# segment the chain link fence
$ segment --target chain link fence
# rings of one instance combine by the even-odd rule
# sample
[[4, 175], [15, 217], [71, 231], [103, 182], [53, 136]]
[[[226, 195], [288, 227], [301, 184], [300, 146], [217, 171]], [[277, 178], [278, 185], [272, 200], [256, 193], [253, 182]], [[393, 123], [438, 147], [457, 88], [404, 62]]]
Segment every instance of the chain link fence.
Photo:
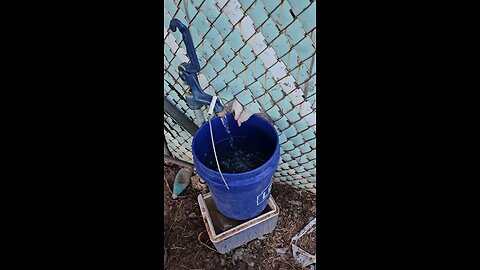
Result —
[[[274, 124], [280, 136], [281, 158], [274, 180], [288, 183], [297, 188], [307, 189], [316, 194], [316, 1], [305, 0], [164, 0], [164, 78], [174, 86], [173, 90], [164, 81], [164, 96], [193, 121], [195, 117], [193, 110], [189, 109], [184, 98], [190, 89], [180, 78], [176, 67], [188, 60], [181, 33], [168, 31], [171, 18], [177, 18], [189, 27], [201, 67], [198, 77], [200, 84], [206, 93], [214, 94], [227, 101], [235, 99], [252, 112], [264, 115]], [[191, 148], [192, 136], [165, 113], [165, 125], [164, 132], [168, 148], [174, 157], [193, 163]]]

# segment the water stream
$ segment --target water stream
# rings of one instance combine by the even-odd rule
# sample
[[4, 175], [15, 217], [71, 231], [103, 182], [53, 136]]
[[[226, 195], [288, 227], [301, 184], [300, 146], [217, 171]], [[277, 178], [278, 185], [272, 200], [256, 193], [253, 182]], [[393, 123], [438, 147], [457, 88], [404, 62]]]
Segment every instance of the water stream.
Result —
[[230, 131], [229, 128], [227, 116], [225, 114], [225, 116], [221, 118], [222, 123], [225, 128], [226, 131], [229, 137], [230, 145], [233, 149], [234, 148], [233, 141], [233, 139]]

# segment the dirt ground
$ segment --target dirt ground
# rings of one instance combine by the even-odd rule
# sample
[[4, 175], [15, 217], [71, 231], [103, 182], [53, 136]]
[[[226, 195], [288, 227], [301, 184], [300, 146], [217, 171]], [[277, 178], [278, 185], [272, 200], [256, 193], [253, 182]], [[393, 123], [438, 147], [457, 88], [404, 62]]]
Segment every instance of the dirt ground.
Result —
[[[313, 265], [305, 268], [298, 264], [292, 254], [290, 240], [316, 216], [315, 195], [307, 191], [302, 191], [295, 189], [289, 185], [280, 183], [273, 183], [271, 194], [280, 208], [280, 212], [277, 225], [274, 231], [261, 239], [256, 239], [223, 255], [216, 251], [207, 234], [196, 198], [202, 192], [193, 188], [191, 183], [175, 201], [171, 197], [171, 190], [176, 172], [181, 168], [174, 165], [165, 165], [164, 198], [165, 211], [164, 213], [165, 245], [167, 249], [167, 264], [165, 269], [277, 269], [314, 269]], [[310, 253], [315, 255], [316, 239], [315, 232], [301, 238], [299, 242], [300, 246]]]

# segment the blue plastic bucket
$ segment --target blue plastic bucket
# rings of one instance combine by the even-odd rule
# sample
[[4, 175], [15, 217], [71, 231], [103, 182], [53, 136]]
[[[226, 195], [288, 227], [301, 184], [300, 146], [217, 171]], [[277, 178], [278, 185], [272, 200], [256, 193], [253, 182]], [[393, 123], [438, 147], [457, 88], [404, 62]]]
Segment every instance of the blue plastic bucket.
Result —
[[[257, 115], [253, 115], [239, 127], [238, 126], [232, 114], [228, 112], [227, 116], [229, 127], [232, 137], [245, 137], [261, 145], [267, 150], [270, 157], [264, 164], [257, 168], [243, 173], [222, 173], [230, 189], [227, 189], [218, 171], [210, 169], [204, 164], [206, 155], [212, 148], [210, 129], [208, 121], [203, 124], [196, 133], [193, 139], [192, 145], [194, 164], [199, 175], [208, 185], [217, 209], [225, 216], [237, 220], [245, 220], [250, 219], [258, 215], [265, 209], [270, 194], [273, 174], [277, 169], [280, 157], [279, 140], [278, 135], [273, 125], [265, 119]], [[216, 117], [211, 120], [214, 139], [215, 143], [228, 139], [228, 135], [222, 123], [220, 118]]]

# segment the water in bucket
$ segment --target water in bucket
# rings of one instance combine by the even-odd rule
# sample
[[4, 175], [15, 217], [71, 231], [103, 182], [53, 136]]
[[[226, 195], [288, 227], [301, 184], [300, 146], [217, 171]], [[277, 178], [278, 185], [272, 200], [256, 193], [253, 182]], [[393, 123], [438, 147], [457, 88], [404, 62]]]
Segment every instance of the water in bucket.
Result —
[[[258, 143], [245, 137], [234, 137], [219, 142], [215, 144], [218, 159], [221, 171], [225, 173], [241, 173], [253, 170], [264, 164], [270, 157], [268, 152]], [[212, 170], [217, 170], [217, 166], [213, 150], [213, 149], [205, 154], [204, 164]]]

